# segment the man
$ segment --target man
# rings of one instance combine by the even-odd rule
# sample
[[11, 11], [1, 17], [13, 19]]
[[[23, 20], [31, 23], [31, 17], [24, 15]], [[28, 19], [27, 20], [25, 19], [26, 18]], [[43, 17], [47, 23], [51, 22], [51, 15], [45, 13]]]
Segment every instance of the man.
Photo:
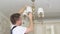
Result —
[[22, 8], [19, 12], [20, 13], [16, 13], [12, 15], [11, 15], [10, 19], [12, 24], [13, 24], [13, 26], [11, 30], [11, 34], [23, 34], [28, 33], [32, 31], [33, 31], [33, 22], [32, 17], [32, 13], [28, 13], [30, 14], [28, 16], [30, 21], [30, 25], [27, 27], [22, 27], [21, 24], [22, 26], [22, 21], [21, 17], [20, 17], [24, 10], [25, 10], [26, 6]]

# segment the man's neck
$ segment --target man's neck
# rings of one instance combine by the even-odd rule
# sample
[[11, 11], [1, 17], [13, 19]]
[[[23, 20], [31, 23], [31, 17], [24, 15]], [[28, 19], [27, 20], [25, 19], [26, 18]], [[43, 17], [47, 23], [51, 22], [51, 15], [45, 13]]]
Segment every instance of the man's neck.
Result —
[[15, 24], [17, 26], [21, 26], [19, 24]]

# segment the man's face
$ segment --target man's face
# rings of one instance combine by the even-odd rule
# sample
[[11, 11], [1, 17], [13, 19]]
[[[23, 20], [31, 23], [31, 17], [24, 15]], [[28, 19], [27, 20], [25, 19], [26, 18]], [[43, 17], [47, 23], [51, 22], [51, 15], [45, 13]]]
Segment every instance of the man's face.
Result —
[[22, 25], [22, 21], [21, 17], [19, 21], [20, 25]]
[[21, 16], [17, 22], [19, 25], [22, 25], [22, 21]]

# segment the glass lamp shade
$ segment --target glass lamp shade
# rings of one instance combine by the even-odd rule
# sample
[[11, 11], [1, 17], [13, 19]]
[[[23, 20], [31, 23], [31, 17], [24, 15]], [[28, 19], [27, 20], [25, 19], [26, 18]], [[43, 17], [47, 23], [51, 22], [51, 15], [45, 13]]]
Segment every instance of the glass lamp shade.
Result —
[[38, 13], [37, 11], [38, 16], [39, 16], [43, 17], [44, 15], [44, 13], [43, 8], [38, 8]]
[[27, 6], [26, 11], [28, 12], [26, 13], [31, 12], [32, 12], [32, 7], [31, 6]]
[[25, 11], [24, 11], [23, 15], [27, 15], [26, 16], [30, 13], [32, 13], [32, 8], [29, 6], [27, 6]]

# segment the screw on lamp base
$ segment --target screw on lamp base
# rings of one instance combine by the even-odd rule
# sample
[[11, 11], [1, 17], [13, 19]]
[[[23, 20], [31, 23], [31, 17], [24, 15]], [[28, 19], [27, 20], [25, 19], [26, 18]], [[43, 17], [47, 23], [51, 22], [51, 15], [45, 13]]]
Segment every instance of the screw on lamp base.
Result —
[[33, 2], [35, 2], [35, 0], [30, 0]]

